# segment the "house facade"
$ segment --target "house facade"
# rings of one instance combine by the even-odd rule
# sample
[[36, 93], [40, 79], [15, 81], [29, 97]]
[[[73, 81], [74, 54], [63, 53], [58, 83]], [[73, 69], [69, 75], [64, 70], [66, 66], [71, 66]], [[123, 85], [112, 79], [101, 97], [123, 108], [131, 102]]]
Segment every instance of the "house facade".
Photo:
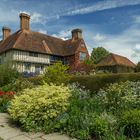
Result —
[[3, 27], [2, 31], [3, 33], [3, 38], [0, 42], [0, 64], [2, 64], [6, 62], [7, 61], [13, 61], [19, 72], [38, 73], [42, 73], [47, 66], [53, 64], [57, 61], [62, 61], [63, 64], [69, 65], [71, 70], [76, 69], [84, 60], [85, 59], [89, 57], [89, 54], [84, 40], [82, 36], [82, 30], [80, 29], [76, 29], [72, 30], [72, 35], [71, 39], [65, 40], [37, 32], [30, 30], [30, 16], [24, 13], [20, 13], [20, 29], [14, 33], [10, 35], [10, 29], [7, 27]]

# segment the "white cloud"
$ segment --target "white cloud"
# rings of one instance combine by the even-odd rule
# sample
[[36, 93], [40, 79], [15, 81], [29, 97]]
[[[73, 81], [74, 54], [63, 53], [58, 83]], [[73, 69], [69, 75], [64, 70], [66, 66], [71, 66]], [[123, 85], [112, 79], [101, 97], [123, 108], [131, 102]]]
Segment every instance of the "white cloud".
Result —
[[103, 41], [105, 38], [106, 37], [100, 34], [98, 32], [93, 38], [94, 41]]
[[20, 13], [24, 13], [30, 15], [31, 17], [31, 23], [38, 23], [45, 24], [46, 22], [45, 17], [41, 14], [37, 12], [33, 12], [31, 13], [27, 11], [20, 11]]
[[127, 6], [140, 4], [140, 0], [104, 0], [106, 1], [101, 1], [96, 3], [92, 5], [90, 5], [86, 7], [84, 7], [70, 11], [66, 14], [70, 15], [83, 14], [84, 14], [93, 12], [105, 10], [109, 9], [122, 7]]
[[[92, 41], [91, 39], [88, 43], [88, 46], [92, 46], [93, 48], [93, 43], [95, 47], [100, 46], [102, 46], [106, 48], [108, 50], [113, 53], [119, 54], [127, 57], [131, 60], [136, 63], [139, 61], [140, 61], [140, 29], [138, 26], [132, 26], [128, 29], [127, 29], [121, 33], [117, 35], [112, 35], [100, 33], [100, 34], [95, 35], [95, 37], [93, 37], [93, 33], [88, 34], [90, 35], [88, 36], [87, 34], [87, 37], [91, 38], [91, 34], [92, 34]], [[89, 48], [89, 49], [91, 53], [92, 48]]]
[[38, 33], [39, 32], [45, 34], [47, 34], [47, 31], [45, 30], [39, 29]]
[[69, 30], [63, 30], [61, 31], [57, 34], [53, 34], [52, 36], [63, 39], [64, 40], [65, 40], [69, 39], [71, 35], [71, 31]]
[[43, 18], [43, 16], [39, 13], [35, 12], [31, 14], [31, 22], [34, 23], [38, 23], [42, 22]]
[[18, 18], [17, 14], [18, 12], [14, 10], [6, 11], [4, 11], [1, 7], [0, 10], [0, 20], [1, 24], [3, 22], [5, 24], [6, 24], [10, 22], [16, 22]]

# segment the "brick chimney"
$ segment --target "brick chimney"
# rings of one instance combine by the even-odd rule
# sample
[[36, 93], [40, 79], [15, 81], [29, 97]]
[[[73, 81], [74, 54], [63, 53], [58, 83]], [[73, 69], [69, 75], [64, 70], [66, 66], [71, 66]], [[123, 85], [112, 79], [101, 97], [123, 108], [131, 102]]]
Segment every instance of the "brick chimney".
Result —
[[20, 16], [20, 29], [23, 30], [30, 30], [30, 16], [29, 15], [25, 13], [21, 13]]
[[82, 39], [82, 30], [80, 29], [76, 29], [72, 30], [72, 40]]
[[2, 28], [3, 36], [3, 40], [4, 40], [8, 37], [9, 37], [11, 31], [10, 28], [6, 27], [4, 27]]

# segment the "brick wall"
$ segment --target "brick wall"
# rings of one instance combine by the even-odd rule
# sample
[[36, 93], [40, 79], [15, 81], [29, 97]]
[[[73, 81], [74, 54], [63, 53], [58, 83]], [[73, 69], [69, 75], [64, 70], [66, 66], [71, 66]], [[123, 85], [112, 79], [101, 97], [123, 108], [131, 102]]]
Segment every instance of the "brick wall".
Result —
[[70, 66], [70, 69], [73, 70], [77, 70], [78, 67], [81, 67], [79, 66], [83, 64], [83, 61], [80, 60], [80, 52], [82, 52], [86, 54], [86, 58], [89, 58], [89, 54], [85, 44], [84, 40], [81, 40], [81, 41], [78, 47], [77, 48], [76, 53], [73, 55], [68, 57], [69, 62]]

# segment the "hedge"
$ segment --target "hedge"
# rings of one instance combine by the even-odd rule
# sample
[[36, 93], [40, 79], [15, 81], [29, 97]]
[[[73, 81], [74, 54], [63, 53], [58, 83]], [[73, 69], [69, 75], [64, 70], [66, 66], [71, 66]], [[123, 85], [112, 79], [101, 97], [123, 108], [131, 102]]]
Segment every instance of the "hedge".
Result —
[[101, 88], [103, 88], [109, 84], [114, 83], [120, 82], [131, 81], [136, 81], [140, 80], [140, 73], [121, 73], [119, 74], [101, 74], [90, 76], [91, 75], [76, 76], [72, 76], [72, 79], [71, 77], [70, 83], [78, 83], [81, 85], [79, 86], [84, 86], [84, 87], [92, 92], [97, 91]]

